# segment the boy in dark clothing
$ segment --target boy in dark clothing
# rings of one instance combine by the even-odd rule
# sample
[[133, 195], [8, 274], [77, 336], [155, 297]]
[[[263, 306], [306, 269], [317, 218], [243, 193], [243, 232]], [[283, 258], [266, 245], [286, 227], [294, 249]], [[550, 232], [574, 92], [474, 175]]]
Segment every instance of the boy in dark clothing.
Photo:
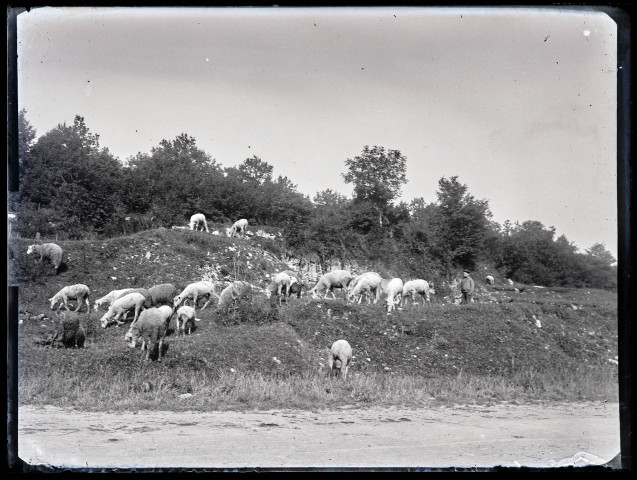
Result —
[[462, 299], [461, 303], [465, 304], [466, 303], [470, 303], [472, 300], [472, 295], [474, 288], [474, 282], [467, 271], [463, 271], [463, 277], [460, 282], [460, 288], [462, 295]]

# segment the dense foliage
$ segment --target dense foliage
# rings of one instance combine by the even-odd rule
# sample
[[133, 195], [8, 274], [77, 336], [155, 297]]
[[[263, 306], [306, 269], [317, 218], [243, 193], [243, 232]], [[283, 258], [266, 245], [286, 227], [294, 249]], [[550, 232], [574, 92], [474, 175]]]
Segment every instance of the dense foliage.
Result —
[[474, 198], [456, 176], [440, 179], [436, 202], [428, 204], [420, 197], [408, 203], [395, 203], [406, 180], [406, 158], [397, 150], [365, 146], [360, 156], [344, 160], [344, 182], [353, 184], [354, 192], [351, 199], [329, 189], [317, 193], [313, 200], [299, 192], [291, 180], [283, 176], [273, 178], [273, 167], [255, 155], [236, 167], [224, 167], [197, 146], [194, 138], [182, 133], [171, 141], [163, 140], [148, 153], [141, 153], [122, 162], [99, 144], [99, 135], [91, 133], [81, 116], [76, 116], [73, 125], [62, 124], [36, 139], [36, 133], [21, 110], [19, 117], [20, 193], [14, 204], [19, 205], [19, 233], [23, 238], [94, 239], [114, 237], [161, 226], [186, 225], [191, 214], [201, 211], [211, 222], [228, 223], [245, 217], [251, 224], [282, 229], [289, 255], [318, 262], [323, 268], [363, 262], [385, 275], [409, 275], [432, 279], [452, 279], [460, 269], [487, 270], [499, 277], [530, 284], [615, 289], [617, 284], [615, 260], [602, 244], [595, 244], [583, 254], [563, 236], [555, 239], [555, 229], [534, 221], [500, 225], [492, 221], [488, 200]]

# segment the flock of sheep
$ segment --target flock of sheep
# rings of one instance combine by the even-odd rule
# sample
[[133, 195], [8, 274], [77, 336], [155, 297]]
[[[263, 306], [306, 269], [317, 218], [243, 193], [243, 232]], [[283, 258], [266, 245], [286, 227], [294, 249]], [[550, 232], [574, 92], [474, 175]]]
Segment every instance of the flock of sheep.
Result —
[[[166, 283], [147, 288], [130, 288], [114, 290], [95, 301], [92, 308], [97, 311], [104, 306], [109, 307], [100, 320], [101, 327], [106, 328], [112, 324], [123, 325], [128, 315], [133, 313], [133, 320], [124, 337], [127, 344], [133, 349], [141, 340], [142, 355], [148, 360], [152, 351], [158, 348], [158, 361], [162, 360], [164, 338], [171, 321], [175, 317], [177, 335], [190, 334], [197, 320], [196, 313], [200, 300], [206, 300], [201, 309], [205, 309], [215, 298], [219, 312], [225, 314], [235, 310], [241, 300], [251, 301], [255, 290], [249, 282], [233, 281], [217, 294], [214, 283], [209, 281], [198, 281], [188, 285], [179, 293], [174, 285]], [[308, 285], [296, 271], [286, 270], [275, 274], [264, 292], [268, 298], [277, 300], [279, 306], [294, 293], [299, 299], [304, 288], [314, 298], [327, 298], [330, 293], [335, 298], [334, 289], [340, 289], [346, 301], [361, 303], [365, 296], [368, 303], [377, 303], [382, 295], [388, 314], [398, 305], [404, 306], [405, 301], [410, 297], [413, 306], [418, 296], [425, 302], [430, 302], [430, 294], [434, 293], [433, 284], [422, 279], [411, 280], [404, 282], [399, 278], [383, 279], [377, 272], [367, 272], [356, 276], [346, 270], [336, 270], [324, 274], [313, 287], [307, 290]], [[78, 313], [85, 303], [89, 313], [91, 309], [90, 300], [91, 291], [87, 285], [76, 284], [64, 287], [52, 297], [48, 299], [52, 310], [65, 308], [69, 312], [69, 300], [74, 300], [78, 303], [73, 311]], [[335, 341], [330, 350], [328, 360], [331, 374], [340, 375], [345, 379], [352, 357], [352, 348], [345, 339]], [[27, 253], [39, 253], [40, 261], [49, 257], [57, 273], [64, 253], [57, 244], [29, 245]], [[205, 216], [201, 214], [191, 216], [190, 228], [194, 230], [205, 230], [209, 232]], [[227, 230], [228, 236], [245, 235], [248, 220], [242, 219]]]

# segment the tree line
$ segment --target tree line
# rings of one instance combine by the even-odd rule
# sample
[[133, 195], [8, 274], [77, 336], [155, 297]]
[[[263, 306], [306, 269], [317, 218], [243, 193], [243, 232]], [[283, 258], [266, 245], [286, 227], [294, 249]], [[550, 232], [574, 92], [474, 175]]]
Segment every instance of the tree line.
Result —
[[363, 261], [381, 273], [398, 272], [420, 278], [451, 279], [462, 269], [485, 271], [523, 283], [557, 286], [589, 287], [615, 289], [617, 284], [615, 260], [602, 244], [597, 243], [583, 253], [563, 235], [556, 238], [555, 229], [536, 221], [499, 224], [493, 221], [488, 201], [474, 198], [456, 176], [439, 179], [435, 202], [427, 203], [421, 198], [397, 202], [406, 179], [406, 159], [399, 151], [377, 146], [364, 146], [360, 155], [344, 161], [343, 181], [354, 186], [351, 199], [327, 188], [311, 198], [299, 192], [291, 180], [284, 176], [273, 177], [273, 166], [256, 156], [246, 159], [237, 167], [224, 167], [197, 146], [194, 137], [182, 133], [172, 140], [163, 140], [148, 153], [139, 153], [122, 163], [100, 144], [99, 135], [92, 133], [81, 116], [76, 116], [72, 125], [61, 124], [38, 138], [23, 109], [19, 114], [19, 192], [9, 197], [9, 208], [19, 212], [19, 234], [24, 238], [42, 237], [64, 239], [94, 239], [120, 236], [151, 228], [185, 225], [193, 213], [202, 212], [211, 223], [228, 223], [244, 217], [253, 225], [274, 227], [282, 230], [287, 249], [298, 258], [317, 261], [323, 268]]

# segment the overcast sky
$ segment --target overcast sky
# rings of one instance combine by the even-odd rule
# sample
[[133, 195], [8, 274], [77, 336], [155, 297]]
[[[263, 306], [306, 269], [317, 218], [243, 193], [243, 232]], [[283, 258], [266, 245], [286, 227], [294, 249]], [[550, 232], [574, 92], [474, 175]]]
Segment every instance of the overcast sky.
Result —
[[234, 166], [255, 155], [274, 166], [274, 175], [286, 176], [311, 198], [327, 187], [351, 197], [353, 187], [343, 183], [344, 160], [358, 156], [366, 144], [398, 150], [407, 158], [407, 179], [401, 198], [408, 202], [417, 197], [434, 202], [440, 177], [457, 176], [475, 198], [487, 199], [496, 222], [537, 220], [561, 233], [583, 250], [600, 241], [617, 258], [616, 127], [616, 74], [617, 46], [616, 23], [606, 15], [592, 10], [443, 8], [255, 9], [81, 8], [38, 8], [18, 16], [19, 107], [40, 136], [64, 121], [71, 125], [76, 114], [82, 115], [91, 131], [100, 135], [101, 143], [122, 161], [185, 132], [224, 167]]

